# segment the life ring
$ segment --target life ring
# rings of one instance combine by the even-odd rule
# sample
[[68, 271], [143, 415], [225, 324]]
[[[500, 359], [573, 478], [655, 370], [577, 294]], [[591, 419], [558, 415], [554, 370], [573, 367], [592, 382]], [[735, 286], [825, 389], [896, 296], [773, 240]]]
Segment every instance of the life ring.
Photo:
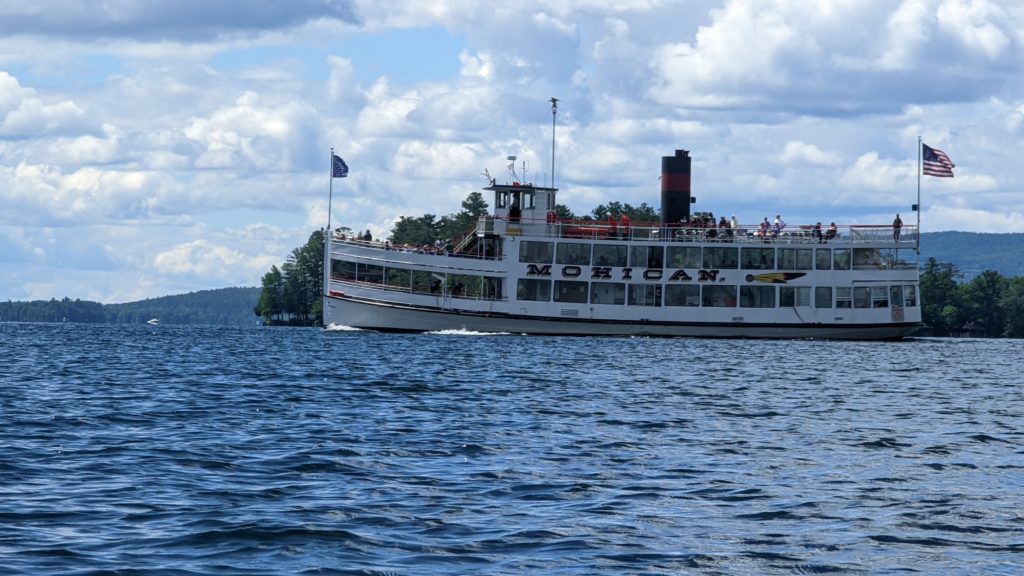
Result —
[[547, 213], [547, 222], [548, 224], [552, 224], [556, 223], [557, 219], [557, 215], [555, 211], [550, 209]]

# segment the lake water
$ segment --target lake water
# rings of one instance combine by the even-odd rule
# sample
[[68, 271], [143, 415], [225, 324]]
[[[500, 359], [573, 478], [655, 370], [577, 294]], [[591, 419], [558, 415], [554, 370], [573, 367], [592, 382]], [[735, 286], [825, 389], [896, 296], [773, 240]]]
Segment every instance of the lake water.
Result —
[[396, 335], [307, 329], [0, 324], [0, 566], [5, 574], [795, 574], [1024, 574], [1024, 404], [1020, 375], [1024, 341], [924, 339], [893, 343], [541, 337], [457, 334]]

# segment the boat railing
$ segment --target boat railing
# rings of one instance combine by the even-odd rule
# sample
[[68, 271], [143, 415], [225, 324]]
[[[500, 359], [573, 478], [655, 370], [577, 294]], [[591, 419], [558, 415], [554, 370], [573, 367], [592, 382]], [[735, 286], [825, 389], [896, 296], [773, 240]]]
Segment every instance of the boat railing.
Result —
[[[475, 228], [467, 237], [476, 234], [523, 235], [586, 240], [618, 240], [652, 242], [675, 242], [777, 244], [817, 244], [840, 243], [846, 245], [878, 245], [894, 247], [914, 247], [917, 243], [917, 226], [905, 224], [897, 235], [891, 225], [851, 225], [837, 226], [834, 231], [808, 225], [786, 226], [777, 232], [764, 230], [757, 226], [703, 228], [642, 223], [627, 226], [613, 225], [606, 222], [583, 220], [554, 220], [522, 218], [510, 221], [507, 217], [484, 216], [480, 218]], [[366, 240], [350, 235], [334, 234], [333, 241], [367, 247], [407, 252], [500, 260], [502, 255], [480, 254], [474, 251], [460, 251], [451, 245], [396, 245], [386, 241]]]
[[461, 258], [471, 258], [487, 260], [502, 260], [503, 256], [499, 254], [493, 254], [486, 252], [481, 253], [473, 251], [461, 251], [455, 248], [449, 242], [441, 245], [433, 244], [395, 244], [388, 241], [370, 240], [365, 240], [352, 236], [348, 236], [341, 234], [334, 234], [333, 242], [368, 248], [389, 251]]
[[587, 220], [551, 220], [523, 218], [511, 221], [502, 217], [485, 217], [489, 231], [511, 235], [524, 235], [591, 240], [619, 240], [653, 242], [750, 243], [785, 244], [812, 244], [821, 243], [866, 244], [910, 247], [917, 244], [917, 226], [904, 225], [897, 237], [891, 225], [850, 225], [836, 226], [834, 230], [810, 225], [788, 225], [778, 231], [764, 230], [758, 226], [723, 227], [705, 228], [673, 225], [665, 226], [658, 223], [641, 223], [624, 226], [601, 221]]

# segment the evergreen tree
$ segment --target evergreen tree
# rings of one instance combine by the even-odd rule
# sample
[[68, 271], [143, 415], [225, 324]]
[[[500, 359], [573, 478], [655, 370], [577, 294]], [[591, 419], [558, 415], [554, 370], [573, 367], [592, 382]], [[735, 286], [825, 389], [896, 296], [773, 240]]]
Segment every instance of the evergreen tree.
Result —
[[1009, 281], [1000, 303], [1000, 307], [1004, 320], [1002, 336], [1014, 338], [1024, 338], [1024, 277], [1015, 277]]
[[997, 272], [991, 270], [987, 270], [962, 287], [965, 317], [971, 322], [983, 333], [988, 336], [998, 336], [1004, 333], [1005, 315], [1001, 305], [1005, 293], [1010, 283]]
[[276, 265], [272, 265], [271, 270], [262, 277], [262, 290], [257, 304], [254, 310], [255, 314], [263, 319], [264, 324], [269, 325], [281, 320], [284, 309], [284, 288], [283, 275]]
[[949, 334], [951, 330], [962, 325], [961, 316], [961, 301], [959, 288], [955, 279], [961, 276], [954, 265], [946, 263], [939, 263], [933, 258], [929, 258], [920, 277], [920, 283], [922, 318], [924, 324], [932, 329], [935, 334], [941, 336]]
[[627, 215], [631, 222], [653, 222], [660, 221], [660, 215], [658, 211], [644, 203], [637, 207], [634, 207], [629, 204], [622, 204], [618, 202], [611, 202], [607, 205], [600, 205], [592, 210], [592, 214], [593, 218], [598, 221], [602, 221], [607, 220], [609, 215], [616, 219], [620, 218], [623, 214]]
[[408, 244], [416, 246], [420, 246], [433, 243], [438, 237], [439, 224], [436, 220], [436, 215], [426, 214], [418, 218], [403, 216], [399, 218], [391, 232], [388, 240], [394, 244]]
[[265, 324], [287, 324], [304, 326], [322, 325], [323, 265], [324, 251], [324, 230], [314, 231], [304, 246], [294, 249], [279, 271], [274, 265], [270, 272], [263, 277], [261, 294], [254, 311], [259, 316], [263, 318]]

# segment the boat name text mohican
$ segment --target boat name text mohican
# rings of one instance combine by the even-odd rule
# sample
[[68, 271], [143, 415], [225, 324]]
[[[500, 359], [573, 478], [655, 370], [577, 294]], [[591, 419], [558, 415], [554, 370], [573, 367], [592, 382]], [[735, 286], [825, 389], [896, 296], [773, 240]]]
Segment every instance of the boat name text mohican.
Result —
[[[552, 265], [543, 265], [529, 264], [527, 267], [526, 276], [550, 277]], [[697, 282], [713, 282], [718, 281], [719, 269], [700, 269], [695, 272]], [[612, 267], [606, 266], [592, 266], [590, 279], [612, 279]], [[582, 266], [572, 265], [566, 265], [561, 268], [561, 275], [565, 278], [576, 278], [582, 275], [583, 271]], [[664, 276], [665, 271], [661, 269], [649, 268], [643, 271], [642, 275], [644, 280], [656, 281], [661, 280]], [[670, 282], [691, 281], [695, 279], [683, 269], [677, 269], [666, 281]], [[620, 270], [622, 280], [633, 280], [633, 267], [625, 267]]]

